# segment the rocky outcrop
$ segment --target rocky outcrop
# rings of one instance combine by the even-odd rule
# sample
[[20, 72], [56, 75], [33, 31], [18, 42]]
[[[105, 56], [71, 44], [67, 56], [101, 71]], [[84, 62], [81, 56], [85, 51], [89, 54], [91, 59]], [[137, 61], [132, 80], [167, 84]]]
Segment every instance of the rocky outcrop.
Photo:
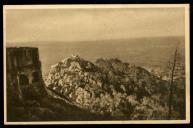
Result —
[[[78, 56], [72, 56], [52, 66], [48, 75], [46, 78], [45, 83], [47, 87], [62, 95], [74, 104], [87, 110], [94, 113], [99, 113], [102, 115], [109, 115], [116, 119], [138, 119], [141, 117], [145, 119], [147, 115], [143, 115], [147, 109], [142, 110], [145, 107], [150, 108], [149, 111], [156, 111], [163, 114], [158, 115], [151, 118], [157, 119], [161, 118], [162, 115], [166, 115], [165, 101], [158, 98], [164, 98], [167, 91], [166, 82], [153, 75], [146, 70], [140, 67], [126, 63], [124, 63], [117, 59], [98, 59], [95, 64], [88, 61]], [[156, 105], [161, 106], [161, 110], [156, 110]], [[153, 105], [150, 107], [148, 106]]]

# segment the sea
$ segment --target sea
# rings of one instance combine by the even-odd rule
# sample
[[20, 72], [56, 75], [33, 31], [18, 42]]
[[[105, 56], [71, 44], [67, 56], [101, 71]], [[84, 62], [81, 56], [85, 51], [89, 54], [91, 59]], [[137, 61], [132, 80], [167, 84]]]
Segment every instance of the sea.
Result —
[[44, 41], [22, 42], [6, 42], [6, 47], [37, 47], [39, 50], [39, 55], [42, 66], [42, 72], [44, 76], [49, 72], [51, 66], [61, 61], [62, 60], [75, 54], [86, 60], [90, 61], [94, 63], [98, 58], [105, 58], [103, 59], [115, 58], [119, 59], [123, 62], [125, 62], [137, 65], [137, 66], [156, 67], [162, 68], [167, 65], [168, 61], [172, 59], [176, 48], [177, 48], [178, 52], [182, 57], [184, 63], [185, 53], [185, 41], [184, 37], [151, 37], [146, 38], [145, 37], [141, 38], [122, 39], [110, 40], [105, 40], [79, 41], [74, 42], [62, 41]]

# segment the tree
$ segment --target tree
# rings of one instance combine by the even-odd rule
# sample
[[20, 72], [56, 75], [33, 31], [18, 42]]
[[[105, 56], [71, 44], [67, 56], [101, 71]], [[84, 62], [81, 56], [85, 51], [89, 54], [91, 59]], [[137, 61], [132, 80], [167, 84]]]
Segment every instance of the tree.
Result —
[[[178, 107], [183, 106], [185, 104], [185, 100], [183, 96], [185, 93], [184, 87], [178, 87], [179, 83], [180, 83], [180, 79], [184, 79], [185, 81], [185, 76], [184, 65], [182, 59], [182, 57], [178, 49], [179, 48], [176, 48], [174, 54], [169, 62], [168, 68], [169, 70], [169, 88], [168, 111], [168, 119], [170, 119], [175, 116], [175, 119], [177, 115], [176, 115], [172, 112], [172, 108], [174, 108], [176, 112], [178, 108]], [[185, 86], [185, 83], [183, 82], [179, 85], [181, 86]], [[183, 115], [183, 112], [179, 112], [179, 115]], [[184, 94], [178, 94], [179, 92]], [[183, 109], [182, 107], [181, 109]]]
[[172, 98], [173, 94], [173, 83], [174, 73], [176, 65], [177, 55], [177, 47], [174, 54], [174, 56], [172, 66], [171, 73], [171, 77], [169, 91], [169, 103], [168, 104], [169, 108], [168, 115], [168, 119], [172, 118], [171, 117], [172, 111], [172, 100], [173, 96]]

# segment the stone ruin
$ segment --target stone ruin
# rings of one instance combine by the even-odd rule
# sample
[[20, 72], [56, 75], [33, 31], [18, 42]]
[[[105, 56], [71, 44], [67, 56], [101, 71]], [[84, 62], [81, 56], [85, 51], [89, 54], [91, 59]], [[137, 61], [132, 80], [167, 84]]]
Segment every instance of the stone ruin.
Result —
[[41, 64], [40, 60], [39, 59], [39, 55], [38, 48], [26, 47], [10, 47], [6, 48], [6, 72], [7, 96], [7, 100], [8, 104], [17, 104], [23, 102], [25, 102], [25, 100], [32, 100], [41, 98], [43, 96], [47, 95], [46, 91], [44, 87], [44, 82], [42, 77]]

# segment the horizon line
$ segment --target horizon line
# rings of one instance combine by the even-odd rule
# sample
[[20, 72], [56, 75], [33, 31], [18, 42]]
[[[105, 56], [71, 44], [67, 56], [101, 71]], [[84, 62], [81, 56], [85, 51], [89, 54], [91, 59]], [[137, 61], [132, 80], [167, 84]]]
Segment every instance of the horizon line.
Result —
[[79, 40], [75, 41], [76, 40], [72, 41], [74, 40], [69, 41], [65, 40], [67, 41], [63, 40], [65, 41], [59, 40], [53, 40], [45, 41], [47, 40], [41, 41], [42, 40], [38, 41], [14, 41], [16, 42], [12, 41], [10, 41], [4, 42], [7, 44], [8, 43], [12, 44], [10, 43], [28, 43], [26, 42], [30, 43], [43, 42], [63, 42], [67, 43], [70, 42], [68, 43], [79, 42], [90, 42], [99, 41], [103, 41], [118, 40], [123, 40], [138, 39], [146, 39], [150, 38], [148, 39], [153, 38], [184, 38], [185, 40], [185, 35], [178, 35], [174, 36], [159, 36], [145, 37], [135, 37], [123, 38], [109, 39], [103, 39], [89, 40], [83, 40], [77, 41]]

